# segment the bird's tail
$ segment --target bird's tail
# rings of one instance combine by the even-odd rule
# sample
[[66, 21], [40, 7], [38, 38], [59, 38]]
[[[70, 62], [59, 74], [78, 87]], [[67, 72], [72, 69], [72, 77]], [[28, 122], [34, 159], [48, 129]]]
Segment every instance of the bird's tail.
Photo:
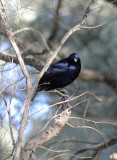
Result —
[[42, 88], [41, 86], [38, 86], [31, 100], [32, 102], [34, 100], [38, 93], [39, 92], [43, 89]]
[[39, 84], [39, 85], [36, 90], [31, 100], [32, 102], [34, 100], [38, 93], [39, 92], [43, 90], [48, 91], [48, 88], [46, 84], [44, 82], [43, 84]]

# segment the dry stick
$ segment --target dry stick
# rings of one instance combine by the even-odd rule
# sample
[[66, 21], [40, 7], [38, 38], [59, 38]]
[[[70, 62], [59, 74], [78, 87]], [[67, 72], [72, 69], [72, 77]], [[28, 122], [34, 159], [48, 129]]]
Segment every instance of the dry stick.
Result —
[[28, 87], [32, 87], [30, 77], [27, 70], [23, 60], [21, 56], [20, 50], [19, 49], [13, 37], [12, 32], [9, 27], [7, 21], [6, 14], [5, 16], [4, 8], [2, 7], [0, 7], [0, 15], [6, 31], [9, 41], [10, 39], [11, 45], [12, 45], [17, 57], [23, 73], [25, 76], [27, 80], [27, 85]]
[[[64, 108], [67, 108], [54, 119], [54, 123], [50, 126], [48, 130], [44, 131], [42, 131], [35, 136], [33, 137], [27, 142], [22, 150], [21, 154], [21, 158], [19, 159], [23, 160], [27, 160], [31, 155], [32, 157], [32, 154], [39, 145], [42, 144], [58, 134], [62, 129], [64, 125], [65, 125], [69, 118], [71, 114], [71, 107], [70, 105], [66, 103], [66, 107]], [[66, 100], [66, 97], [65, 98]]]
[[105, 0], [107, 1], [111, 4], [115, 5], [116, 7], [117, 5], [117, 0]]
[[22, 148], [21, 157], [20, 159], [23, 160], [27, 160], [39, 145], [44, 143], [45, 142], [46, 142], [58, 134], [59, 134], [63, 127], [65, 125], [69, 118], [71, 114], [71, 110], [69, 110], [69, 108], [65, 110], [59, 115], [61, 116], [59, 116], [55, 119], [53, 125], [52, 123], [52, 127], [51, 125], [48, 129], [49, 130], [43, 131], [30, 139], [25, 145], [23, 149]]
[[50, 49], [47, 43], [45, 38], [42, 33], [38, 30], [34, 29], [31, 27], [25, 27], [27, 28], [23, 28], [14, 32], [13, 35], [15, 35], [21, 32], [28, 31], [32, 31], [39, 35], [41, 37], [42, 41], [44, 44], [47, 50], [51, 50]]
[[27, 98], [25, 104], [25, 109], [22, 119], [21, 126], [19, 132], [18, 139], [16, 145], [16, 151], [15, 155], [14, 160], [19, 160], [20, 156], [21, 148], [21, 144], [24, 130], [27, 122], [28, 112], [30, 104], [30, 100], [29, 99], [30, 95], [30, 91], [32, 87], [32, 86], [31, 82], [30, 77], [27, 70], [23, 60], [21, 56], [20, 50], [19, 49], [13, 37], [12, 32], [9, 27], [7, 21], [7, 19], [5, 13], [4, 8], [1, 4], [0, 11], [0, 15], [6, 31], [9, 41], [10, 39], [11, 45], [12, 45], [17, 57], [23, 73], [26, 78], [27, 86]]
[[[23, 58], [25, 64], [33, 67], [40, 71], [42, 70], [42, 66], [43, 66], [41, 62], [35, 59], [31, 58]], [[11, 62], [13, 58], [13, 63], [18, 64], [19, 64], [18, 59], [14, 56], [7, 55], [3, 54], [0, 53], [0, 60], [2, 60], [6, 62]]]
[[7, 160], [11, 158], [12, 156], [13, 158], [14, 149], [14, 147], [11, 153], [11, 154], [8, 155], [8, 156], [1, 160]]
[[[21, 53], [23, 58], [27, 56], [28, 55], [34, 55], [32, 56], [37, 55], [42, 55], [49, 52], [48, 51], [47, 49], [40, 50], [40, 47], [35, 45], [36, 44], [33, 44], [29, 42], [26, 40], [21, 39], [21, 36], [20, 38], [16, 37], [15, 38], [16, 43], [17, 41], [18, 46], [22, 46], [20, 47], [24, 46], [22, 47], [25, 48], [25, 52], [23, 53]], [[0, 29], [0, 34], [6, 37], [8, 36], [6, 35], [5, 31], [4, 31]], [[13, 35], [15, 34], [13, 33], [12, 33]]]
[[[11, 109], [9, 104], [9, 108], [8, 105], [4, 97], [3, 98], [4, 102], [6, 107], [9, 119], [9, 128], [11, 136], [13, 148], [15, 147], [15, 141], [13, 133], [12, 123], [11, 116]], [[11, 103], [11, 102], [10, 101], [10, 103]]]
[[71, 160], [77, 155], [84, 152], [91, 151], [89, 150], [95, 151], [94, 154], [91, 155], [91, 159], [95, 157], [98, 153], [98, 152], [103, 150], [104, 149], [108, 147], [106, 146], [111, 146], [117, 143], [117, 138], [115, 137], [113, 138], [111, 138], [108, 142], [104, 143], [106, 142], [102, 143], [100, 143], [92, 147], [85, 148], [78, 151], [74, 153], [74, 157], [73, 155], [69, 160]]
[[[13, 135], [12, 120], [11, 120], [11, 107], [10, 106], [11, 104], [9, 105], [9, 109], [7, 109], [7, 112], [9, 117], [9, 129], [10, 129], [11, 139], [12, 139], [12, 145], [13, 145], [13, 147], [15, 147], [16, 143], [15, 143], [14, 135]], [[11, 100], [10, 100], [11, 101]], [[11, 102], [10, 103], [11, 103]]]

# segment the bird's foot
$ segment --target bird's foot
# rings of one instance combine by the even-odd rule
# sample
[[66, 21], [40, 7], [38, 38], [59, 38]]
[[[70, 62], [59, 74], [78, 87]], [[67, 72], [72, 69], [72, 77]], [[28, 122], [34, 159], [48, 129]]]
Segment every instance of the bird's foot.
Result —
[[60, 89], [55, 89], [54, 92], [59, 94], [60, 96], [67, 97], [68, 96], [68, 92], [64, 89], [58, 88]]

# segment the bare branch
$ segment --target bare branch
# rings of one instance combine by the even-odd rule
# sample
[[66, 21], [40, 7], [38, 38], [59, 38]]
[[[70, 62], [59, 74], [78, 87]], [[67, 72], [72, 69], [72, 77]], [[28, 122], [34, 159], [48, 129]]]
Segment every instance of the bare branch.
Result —
[[114, 5], [117, 6], [117, 0], [104, 0], [106, 1], [110, 2], [109, 3]]
[[[22, 56], [23, 58], [30, 55], [37, 56], [42, 55], [48, 53], [48, 50], [46, 49], [40, 50], [40, 46], [38, 46], [34, 43], [31, 43], [26, 40], [16, 37], [14, 37], [16, 42], [18, 43], [16, 44], [20, 47], [24, 46], [22, 47], [26, 49], [25, 50], [22, 54]], [[7, 37], [7, 34], [4, 32], [6, 31], [0, 30], [0, 34], [5, 35], [3, 36]]]
[[81, 143], [95, 145], [99, 143], [95, 142], [87, 141], [82, 141], [75, 139], [67, 139], [63, 140], [57, 140], [47, 144], [44, 146], [53, 145], [59, 143], [71, 143], [69, 142], [74, 143]]
[[[40, 71], [42, 69], [42, 65], [40, 61], [36, 60], [35, 60], [32, 58], [23, 58], [25, 64], [33, 67]], [[15, 57], [2, 54], [0, 54], [0, 59], [6, 62], [12, 62], [13, 59], [13, 63], [18, 64], [19, 64], [19, 62], [17, 58]]]
[[12, 157], [13, 157], [14, 147], [10, 155], [9, 155], [5, 158], [1, 160], [6, 160]]
[[44, 44], [46, 49], [49, 50], [50, 49], [43, 34], [38, 30], [38, 31], [30, 27], [26, 27], [28, 28], [23, 28], [14, 32], [13, 35], [15, 35], [21, 32], [28, 31], [33, 31], [38, 34], [41, 38]]
[[73, 154], [75, 155], [73, 156], [68, 160], [71, 160], [76, 156], [81, 153], [91, 150], [91, 151], [95, 151], [94, 152], [91, 157], [90, 159], [94, 158], [99, 152], [100, 151], [102, 151], [104, 149], [117, 143], [117, 138], [116, 137], [111, 139], [107, 142], [101, 143], [100, 143], [95, 146], [93, 144], [93, 147], [83, 148], [85, 149], [80, 150]]
[[29, 100], [30, 95], [30, 91], [32, 87], [32, 86], [29, 74], [22, 58], [21, 55], [20, 51], [16, 43], [12, 34], [12, 32], [9, 27], [7, 22], [7, 18], [5, 14], [5, 10], [3, 6], [1, 5], [0, 9], [0, 13], [2, 21], [4, 25], [5, 31], [6, 29], [7, 36], [11, 44], [12, 45], [15, 52], [20, 65], [23, 73], [26, 78], [27, 86], [27, 98], [25, 102], [25, 111], [24, 111], [22, 119], [20, 128], [18, 138], [16, 145], [16, 151], [14, 159], [17, 160], [19, 160], [20, 156], [21, 148], [21, 144], [24, 131], [27, 121], [28, 113], [30, 105], [30, 98]]
[[71, 110], [69, 108], [65, 110], [56, 118], [55, 118], [54, 122], [51, 127], [48, 127], [50, 128], [46, 131], [44, 131], [40, 133], [36, 136], [35, 136], [28, 141], [25, 145], [22, 151], [21, 158], [21, 160], [27, 160], [39, 145], [44, 143], [46, 142], [58, 134], [62, 129], [64, 125], [65, 125], [69, 118], [71, 114]]
[[16, 43], [12, 34], [12, 32], [9, 27], [7, 23], [7, 19], [5, 13], [4, 8], [2, 5], [0, 8], [0, 13], [2, 21], [4, 25], [4, 27], [6, 31], [9, 41], [10, 39], [11, 45], [12, 45], [17, 57], [23, 73], [24, 73], [25, 76], [27, 80], [27, 83], [28, 87], [32, 87], [30, 79], [30, 77], [27, 70], [23, 60], [21, 56], [20, 50], [19, 49]]
[[16, 144], [15, 141], [13, 133], [12, 123], [11, 116], [11, 110], [10, 105], [8, 110], [7, 108], [7, 110], [9, 117], [9, 127], [11, 136], [12, 142], [13, 147], [15, 147]]

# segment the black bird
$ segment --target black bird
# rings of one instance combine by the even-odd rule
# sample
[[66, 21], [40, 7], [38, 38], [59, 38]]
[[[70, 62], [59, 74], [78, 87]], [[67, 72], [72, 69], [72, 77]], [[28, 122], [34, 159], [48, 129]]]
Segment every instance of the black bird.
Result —
[[38, 92], [43, 90], [47, 91], [59, 88], [62, 88], [68, 85], [74, 81], [78, 76], [80, 72], [81, 68], [81, 64], [79, 56], [75, 53], [72, 53], [68, 58], [61, 60], [53, 64], [48, 68], [47, 73], [46, 71], [40, 80], [38, 84], [38, 86], [35, 93], [34, 94], [33, 99], [32, 97], [32, 102], [36, 96], [38, 93]]

